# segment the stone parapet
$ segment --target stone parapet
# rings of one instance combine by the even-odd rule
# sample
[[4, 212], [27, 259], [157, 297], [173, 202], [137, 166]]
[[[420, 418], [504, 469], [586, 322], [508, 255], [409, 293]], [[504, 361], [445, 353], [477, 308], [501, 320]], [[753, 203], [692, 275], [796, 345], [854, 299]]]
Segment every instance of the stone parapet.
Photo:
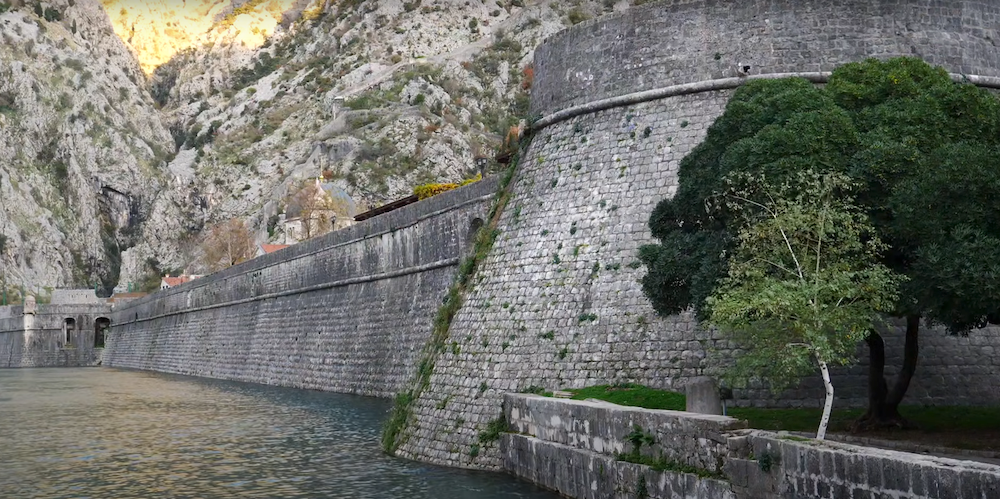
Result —
[[[1000, 465], [931, 456], [774, 434], [770, 432], [743, 429], [746, 423], [729, 418], [676, 411], [647, 410], [602, 403], [506, 394], [504, 413], [509, 421], [509, 433], [501, 435], [499, 449], [505, 471], [575, 499], [633, 498], [668, 499], [815, 499], [909, 498], [918, 499], [992, 499], [1000, 488]], [[621, 446], [636, 424], [655, 430], [656, 440], [651, 457], [660, 459], [664, 469], [658, 471], [646, 465], [622, 460]], [[706, 454], [716, 461], [704, 467]]]
[[629, 437], [637, 437], [637, 432], [652, 438], [640, 446], [640, 454], [656, 458], [661, 456], [669, 460], [712, 472], [721, 472], [721, 464], [728, 451], [727, 436], [731, 431], [747, 428], [746, 422], [729, 417], [676, 411], [653, 410], [589, 400], [583, 401], [557, 399], [529, 394], [505, 394], [504, 399], [504, 410], [511, 432], [535, 436], [545, 441], [602, 454], [614, 455], [634, 451]]
[[734, 2], [722, 0], [665, 0], [634, 7], [620, 13], [587, 21], [553, 36], [535, 50], [535, 79], [532, 90], [532, 112], [543, 116], [570, 107], [620, 95], [676, 85], [755, 75], [831, 71], [839, 65], [868, 57], [916, 56], [960, 74], [993, 77], [1000, 77], [1000, 57], [994, 43], [1000, 35], [1000, 13], [994, 4], [980, 0], [941, 1], [937, 0], [783, 0]]

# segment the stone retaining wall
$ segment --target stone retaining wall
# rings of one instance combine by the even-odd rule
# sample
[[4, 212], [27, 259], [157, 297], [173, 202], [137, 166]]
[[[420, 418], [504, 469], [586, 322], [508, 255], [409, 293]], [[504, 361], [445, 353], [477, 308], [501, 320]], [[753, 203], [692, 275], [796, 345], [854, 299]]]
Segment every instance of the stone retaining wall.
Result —
[[[656, 411], [604, 403], [549, 399], [537, 396], [507, 394], [504, 398], [504, 414], [509, 421], [511, 433], [503, 434], [499, 442], [503, 470], [573, 498], [726, 499], [863, 499], [990, 499], [1000, 490], [1000, 466], [800, 438], [790, 439], [759, 430], [744, 430], [746, 423], [729, 418], [674, 411]], [[668, 461], [701, 469], [701, 474], [654, 470], [647, 466], [617, 460], [616, 453], [630, 450], [624, 439], [635, 425], [655, 435], [656, 442], [647, 455], [666, 457]]]
[[476, 228], [482, 225], [496, 190], [496, 178], [490, 178], [252, 260], [207, 277], [116, 306], [112, 319], [112, 332], [104, 358], [105, 365], [322, 390], [387, 397], [396, 394], [415, 369], [415, 357], [429, 337], [433, 317]]

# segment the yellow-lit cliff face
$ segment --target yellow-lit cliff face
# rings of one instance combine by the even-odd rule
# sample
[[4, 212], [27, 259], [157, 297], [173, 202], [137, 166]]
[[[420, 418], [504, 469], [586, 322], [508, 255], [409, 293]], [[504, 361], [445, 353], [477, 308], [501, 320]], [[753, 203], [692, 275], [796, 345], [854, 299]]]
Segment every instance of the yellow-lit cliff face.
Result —
[[244, 3], [227, 0], [101, 0], [117, 36], [133, 49], [143, 71], [148, 75], [179, 53], [189, 49], [196, 50], [217, 43], [228, 43], [250, 50], [257, 49], [273, 34], [284, 13], [289, 12], [296, 2], [290, 0], [251, 0]]

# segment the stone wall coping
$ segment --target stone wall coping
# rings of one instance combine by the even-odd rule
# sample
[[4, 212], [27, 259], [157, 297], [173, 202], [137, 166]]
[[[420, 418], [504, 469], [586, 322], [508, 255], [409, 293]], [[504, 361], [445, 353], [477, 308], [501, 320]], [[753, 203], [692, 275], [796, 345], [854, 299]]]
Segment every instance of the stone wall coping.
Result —
[[[965, 456], [989, 459], [1000, 461], [1000, 452], [953, 448], [940, 446], [928, 445], [901, 440], [892, 440], [861, 436], [837, 434], [828, 434], [827, 439], [832, 441], [870, 447], [928, 455], [947, 456]], [[792, 434], [812, 439], [811, 435], [799, 432], [791, 432]]]
[[777, 444], [858, 455], [875, 458], [880, 458], [906, 462], [921, 466], [927, 466], [951, 469], [957, 468], [1000, 474], [1000, 465], [995, 465], [978, 461], [965, 460], [894, 450], [871, 447], [827, 440], [820, 441], [814, 439], [802, 440], [798, 438], [793, 440], [782, 434], [763, 430], [745, 430], [745, 434], [751, 438]]
[[624, 413], [633, 413], [656, 414], [671, 417], [730, 425], [740, 424], [742, 420], [727, 416], [695, 413], [681, 411], [653, 409], [615, 404], [610, 402], [593, 399], [579, 400], [555, 398], [532, 394], [506, 393], [504, 397], [511, 400], [524, 400], [526, 405], [530, 406], [537, 402], [588, 407], [600, 409], [612, 409]]
[[132, 323], [150, 321], [176, 315], [186, 314], [208, 310], [222, 308], [258, 301], [295, 295], [309, 292], [341, 287], [424, 272], [458, 264], [460, 260], [457, 256], [422, 265], [405, 268], [400, 270], [350, 278], [309, 286], [277, 292], [262, 294], [236, 300], [222, 301], [199, 307], [187, 307], [180, 309], [149, 316], [138, 317], [128, 322]]
[[48, 315], [72, 315], [80, 313], [99, 313], [104, 312], [110, 315], [112, 308], [110, 303], [88, 303], [84, 304], [79, 303], [75, 304], [41, 304], [37, 306], [35, 316]]
[[[473, 183], [442, 193], [421, 201], [358, 223], [349, 227], [293, 245], [280, 251], [260, 256], [199, 279], [193, 280], [165, 290], [160, 290], [144, 297], [112, 305], [116, 313], [143, 306], [166, 298], [225, 281], [230, 278], [252, 273], [268, 267], [284, 264], [291, 261], [393, 232], [447, 212], [457, 210], [469, 204], [478, 202], [495, 195], [500, 178], [495, 175]], [[435, 262], [429, 265], [449, 265], [455, 262]], [[258, 296], [249, 301], [262, 299]], [[427, 269], [414, 269], [418, 271]]]
[[[686, 83], [651, 89], [597, 100], [563, 109], [543, 117], [531, 125], [532, 130], [537, 131], [549, 126], [581, 115], [593, 113], [613, 108], [627, 106], [660, 99], [695, 93], [735, 89], [749, 81], [791, 78], [802, 78], [817, 84], [827, 84], [832, 72], [793, 72], [791, 73], [780, 73], [758, 74], [741, 77], [732, 77]], [[967, 82], [983, 88], [1000, 89], [1000, 78], [987, 76], [948, 73], [955, 82]]]
[[9, 305], [5, 306], [0, 306], [0, 319], [19, 317], [23, 316], [23, 305]]

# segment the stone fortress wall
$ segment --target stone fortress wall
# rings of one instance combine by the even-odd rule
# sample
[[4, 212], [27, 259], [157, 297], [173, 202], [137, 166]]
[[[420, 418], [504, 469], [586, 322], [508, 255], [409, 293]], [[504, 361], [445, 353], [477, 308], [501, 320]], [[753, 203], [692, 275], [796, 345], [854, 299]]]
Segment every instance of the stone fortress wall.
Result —
[[416, 357], [429, 337], [433, 317], [454, 276], [457, 265], [476, 229], [482, 225], [497, 188], [497, 178], [490, 178], [252, 260], [188, 283], [116, 306], [103, 365], [384, 397], [399, 392], [415, 370]]
[[66, 290], [58, 304], [22, 305], [0, 307], [0, 368], [35, 367], [70, 367], [93, 366], [100, 364], [104, 343], [102, 336], [109, 324], [112, 306], [98, 299], [92, 290]]
[[[450, 346], [437, 359], [429, 385], [415, 403], [398, 455], [453, 466], [501, 469], [501, 457], [494, 444], [480, 445], [479, 432], [500, 415], [502, 394], [542, 387], [549, 390], [605, 383], [634, 382], [661, 388], [680, 388], [689, 377], [702, 374], [734, 347], [686, 314], [660, 319], [643, 295], [638, 281], [645, 272], [637, 260], [637, 247], [652, 241], [646, 222], [657, 201], [676, 193], [678, 162], [698, 143], [744, 79], [799, 74], [819, 83], [838, 65], [870, 57], [917, 56], [991, 88], [1000, 83], [1000, 3], [980, 1], [900, 0], [666, 0], [583, 23], [551, 38], [536, 50], [532, 111], [543, 116], [513, 183], [512, 197], [499, 222], [500, 235], [450, 329]], [[922, 330], [920, 360], [906, 403], [993, 404], [1000, 402], [999, 336], [995, 330], [974, 331], [969, 337], [952, 337], [939, 330]], [[840, 406], [865, 402], [864, 364], [833, 375]], [[814, 379], [805, 381], [802, 388], [788, 392], [777, 403], [785, 405], [820, 405], [823, 393]], [[886, 333], [888, 376], [901, 361], [902, 335]], [[765, 393], [737, 393], [740, 405], [775, 404]]]

